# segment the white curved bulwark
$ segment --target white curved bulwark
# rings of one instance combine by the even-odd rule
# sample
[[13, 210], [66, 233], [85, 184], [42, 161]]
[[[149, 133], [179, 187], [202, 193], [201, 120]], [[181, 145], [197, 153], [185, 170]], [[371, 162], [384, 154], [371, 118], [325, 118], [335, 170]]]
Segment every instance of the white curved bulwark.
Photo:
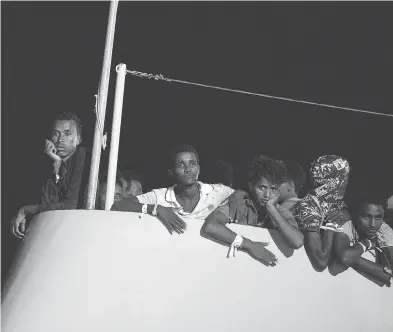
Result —
[[273, 268], [268, 268], [240, 251], [233, 259], [226, 259], [227, 248], [200, 236], [201, 221], [188, 221], [188, 231], [182, 235], [169, 235], [164, 227], [153, 217], [146, 216], [141, 221], [135, 213], [100, 211], [54, 211], [40, 214], [33, 220], [10, 277], [3, 297], [2, 322], [4, 332], [145, 332], [245, 331], [249, 332], [274, 331], [363, 332], [393, 332], [393, 289], [379, 287], [350, 270], [334, 278], [328, 272], [318, 273], [313, 270], [303, 249], [297, 250], [291, 258], [286, 258], [273, 242], [268, 230], [236, 225], [232, 226], [237, 232], [255, 240], [271, 241], [269, 248], [278, 256], [279, 264]]

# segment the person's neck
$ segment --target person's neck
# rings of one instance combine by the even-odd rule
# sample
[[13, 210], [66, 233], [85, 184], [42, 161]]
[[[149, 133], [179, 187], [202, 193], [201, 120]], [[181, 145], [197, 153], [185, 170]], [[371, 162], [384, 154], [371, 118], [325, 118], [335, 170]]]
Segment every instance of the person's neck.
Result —
[[68, 161], [72, 156], [75, 152], [76, 150], [76, 149], [69, 154], [69, 155], [63, 158], [62, 159], [62, 163], [64, 163]]
[[266, 211], [266, 207], [262, 205], [258, 202], [256, 202], [255, 198], [251, 195], [250, 194], [251, 200], [251, 201], [253, 205], [258, 212], [265, 213]]
[[190, 199], [195, 198], [198, 194], [199, 196], [199, 185], [197, 182], [193, 184], [188, 186], [182, 185], [176, 185], [174, 189], [176, 195], [177, 195], [183, 198]]

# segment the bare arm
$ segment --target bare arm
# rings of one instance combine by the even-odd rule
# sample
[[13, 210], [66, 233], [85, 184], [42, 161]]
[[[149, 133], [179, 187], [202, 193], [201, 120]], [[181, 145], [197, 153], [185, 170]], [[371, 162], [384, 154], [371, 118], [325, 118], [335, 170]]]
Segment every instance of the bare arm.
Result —
[[389, 284], [390, 280], [390, 276], [386, 273], [385, 273], [383, 269], [384, 267], [381, 265], [368, 260], [363, 258], [360, 258], [352, 267], [352, 268], [365, 277], [370, 280], [382, 287], [383, 286]]
[[24, 235], [26, 228], [26, 218], [27, 216], [37, 214], [39, 205], [28, 205], [21, 207], [18, 211], [18, 212], [11, 222], [11, 233], [16, 237], [21, 239], [25, 236]]
[[[178, 216], [174, 213], [173, 209], [169, 207], [165, 207], [158, 205], [156, 210], [157, 214], [157, 218], [162, 222], [171, 235], [174, 231], [179, 234], [183, 233], [187, 226], [185, 222]], [[128, 198], [119, 201], [112, 205], [111, 210], [116, 211], [143, 212], [142, 211], [143, 204], [139, 202], [138, 198], [136, 196], [132, 196]], [[147, 213], [152, 215], [155, 205], [151, 204], [147, 204]]]
[[364, 252], [363, 248], [360, 244], [356, 244], [350, 247], [350, 242], [348, 236], [344, 233], [339, 232], [334, 235], [333, 250], [335, 254], [341, 264], [347, 267], [353, 266], [361, 257]]
[[[221, 211], [215, 210], [206, 219], [202, 229], [208, 236], [220, 243], [229, 246], [233, 243], [235, 239], [237, 234], [225, 226], [229, 221], [228, 217], [223, 213]], [[277, 262], [276, 256], [264, 247], [269, 243], [254, 242], [247, 238], [243, 238], [242, 246], [238, 249], [248, 253], [252, 257], [267, 266], [275, 266]]]
[[[227, 227], [226, 228], [226, 224], [229, 223], [229, 219], [222, 212], [215, 210], [207, 217], [203, 226], [202, 227], [205, 233], [215, 240], [216, 240], [222, 244], [229, 246], [232, 244], [235, 239], [237, 234]], [[251, 241], [247, 238], [243, 238], [243, 243], [242, 247], [245, 248], [249, 245]]]
[[[270, 216], [277, 226], [278, 230], [283, 236], [285, 240], [291, 248], [296, 249], [300, 249], [303, 245], [304, 237], [301, 231], [296, 227], [290, 223], [285, 219], [283, 217], [277, 209], [276, 206], [268, 203], [266, 206], [268, 212]], [[295, 224], [296, 222], [292, 216]], [[287, 214], [290, 214], [289, 210]]]
[[319, 272], [321, 272], [325, 270], [328, 264], [332, 247], [334, 232], [330, 230], [326, 230], [321, 233], [308, 231], [304, 235], [304, 244], [306, 252], [314, 269]]
[[[131, 197], [119, 201], [114, 203], [111, 208], [111, 210], [116, 211], [122, 211], [137, 212], [141, 212], [143, 204], [140, 203], [136, 196], [131, 196]], [[154, 205], [148, 204], [147, 207], [147, 213], [151, 215], [154, 208]]]
[[337, 259], [336, 266], [335, 275], [345, 271], [349, 267], [351, 267], [366, 278], [382, 287], [388, 283], [391, 277], [383, 271], [383, 266], [370, 261], [361, 257], [364, 251], [361, 245], [357, 244], [350, 246], [350, 242], [348, 236], [344, 233], [336, 233], [334, 237], [333, 248], [334, 255]]
[[30, 205], [24, 206], [19, 210], [19, 214], [20, 213], [26, 216], [38, 213], [38, 211], [39, 205], [37, 204], [33, 205]]

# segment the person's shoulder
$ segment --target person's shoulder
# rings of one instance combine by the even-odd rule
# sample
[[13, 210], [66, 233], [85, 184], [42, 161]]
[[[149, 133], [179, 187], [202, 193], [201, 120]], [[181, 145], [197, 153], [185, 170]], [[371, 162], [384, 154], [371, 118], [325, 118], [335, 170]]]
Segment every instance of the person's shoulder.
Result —
[[233, 189], [220, 183], [210, 184], [212, 183], [204, 183], [200, 181], [197, 182], [201, 185], [201, 187], [208, 191], [212, 190], [215, 191], [233, 191]]
[[91, 157], [91, 155], [90, 150], [89, 150], [83, 146], [78, 145], [76, 149], [75, 154], [77, 157], [81, 157], [85, 158], [87, 157]]
[[320, 209], [320, 203], [317, 197], [309, 193], [308, 194], [298, 201], [292, 206], [291, 211], [298, 212], [302, 211], [306, 209], [307, 210], [311, 208], [313, 210], [319, 211]]
[[288, 199], [280, 204], [281, 207], [285, 209], [289, 210], [297, 203], [301, 200], [301, 199], [297, 197], [293, 197], [293, 198]]
[[378, 232], [378, 235], [380, 239], [383, 246], [392, 247], [393, 247], [393, 230], [387, 223], [383, 222]]
[[349, 220], [342, 225], [338, 231], [338, 233], [347, 235], [348, 236], [350, 240], [352, 240], [354, 239], [353, 232], [354, 234], [354, 229], [352, 220]]
[[70, 161], [72, 162], [70, 163], [76, 164], [85, 163], [85, 161], [89, 158], [89, 154], [87, 149], [85, 147], [81, 146], [77, 146], [74, 153], [71, 157]]
[[382, 231], [389, 232], [393, 232], [393, 228], [385, 222], [382, 222], [382, 224], [380, 230]]
[[165, 195], [168, 191], [173, 190], [173, 187], [168, 187], [170, 188], [156, 188], [152, 189], [149, 191], [139, 195], [138, 196], [153, 194], [161, 194]]
[[204, 185], [208, 185], [215, 189], [231, 189], [230, 187], [223, 185], [225, 184], [220, 183], [208, 184], [204, 183]]
[[235, 198], [241, 200], [249, 199], [250, 197], [248, 193], [246, 191], [242, 190], [234, 190], [234, 191], [231, 196], [233, 198]]
[[234, 191], [233, 189], [229, 187], [222, 184], [208, 184], [198, 181], [200, 188], [201, 193], [204, 194], [208, 195], [213, 194], [213, 197], [220, 199], [223, 198], [225, 199], [231, 195]]
[[249, 195], [246, 191], [240, 190], [235, 190], [228, 198], [227, 200], [228, 204], [232, 207], [236, 207], [238, 208], [245, 209], [247, 204], [246, 201], [250, 200], [250, 196]]
[[384, 237], [388, 237], [393, 239], [393, 231], [392, 227], [385, 222], [383, 222], [379, 230]]
[[227, 197], [232, 194], [233, 194], [235, 190], [232, 188], [222, 184], [218, 184], [215, 190], [221, 193]]

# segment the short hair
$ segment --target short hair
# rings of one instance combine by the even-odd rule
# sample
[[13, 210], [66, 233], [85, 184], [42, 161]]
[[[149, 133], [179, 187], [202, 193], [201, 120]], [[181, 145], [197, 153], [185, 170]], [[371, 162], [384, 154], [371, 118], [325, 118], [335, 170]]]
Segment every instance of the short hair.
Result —
[[360, 206], [361, 206], [365, 204], [371, 204], [381, 206], [386, 213], [387, 207], [387, 198], [383, 195], [376, 193], [369, 192], [367, 193], [358, 194], [354, 200], [350, 207], [351, 212], [356, 214], [359, 210]]
[[82, 124], [80, 119], [76, 114], [69, 112], [63, 112], [54, 116], [52, 123], [53, 126], [54, 122], [59, 121], [73, 120], [74, 121], [76, 125], [76, 129], [79, 136], [83, 135], [82, 134]]
[[283, 183], [288, 180], [287, 171], [284, 162], [277, 160], [271, 158], [263, 155], [258, 155], [251, 160], [248, 165], [247, 171], [247, 175], [248, 181], [254, 183], [263, 177], [270, 182], [278, 185]]
[[227, 186], [232, 186], [234, 175], [233, 177], [234, 172], [232, 166], [224, 161], [220, 159], [215, 159], [207, 162], [205, 166], [207, 167], [204, 171], [204, 182], [209, 183], [219, 183], [223, 184]]
[[169, 168], [172, 168], [176, 155], [180, 153], [187, 152], [194, 153], [196, 156], [198, 164], [199, 164], [199, 155], [193, 146], [189, 144], [181, 144], [179, 145], [178, 145], [171, 150], [168, 155], [168, 164]]
[[[124, 180], [127, 184], [128, 187], [133, 179], [134, 180], [140, 182], [140, 183], [143, 189], [144, 181], [141, 175], [140, 174], [133, 170], [131, 170], [117, 169], [116, 174], [116, 179], [115, 183], [119, 185], [122, 189], [128, 189], [123, 187]], [[104, 169], [99, 175], [99, 184], [107, 183], [107, 179], [108, 169]]]
[[306, 173], [301, 165], [296, 162], [291, 160], [286, 160], [288, 161], [284, 161], [287, 171], [288, 180], [294, 181], [295, 191], [298, 195], [299, 193], [303, 187], [306, 181]]
[[[144, 180], [142, 176], [137, 172], [135, 170], [125, 169], [119, 169], [117, 173], [116, 182], [123, 186], [123, 181], [124, 179], [127, 184], [128, 187], [132, 181], [138, 181], [141, 185], [142, 189], [144, 186]], [[128, 188], [124, 188], [122, 189], [126, 189]]]

